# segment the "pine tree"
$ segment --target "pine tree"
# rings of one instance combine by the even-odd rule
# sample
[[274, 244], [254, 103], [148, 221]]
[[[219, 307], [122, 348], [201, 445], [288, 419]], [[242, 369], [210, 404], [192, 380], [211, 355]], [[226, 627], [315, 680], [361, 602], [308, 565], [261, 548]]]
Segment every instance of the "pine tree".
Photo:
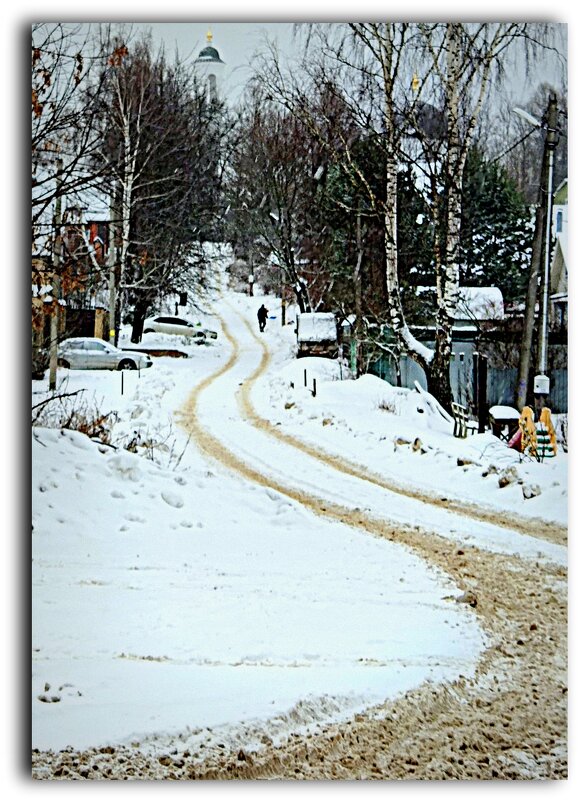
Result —
[[509, 302], [522, 299], [525, 294], [526, 271], [529, 265], [533, 232], [533, 220], [523, 198], [505, 169], [496, 162], [486, 161], [481, 150], [475, 146], [469, 153], [464, 176], [462, 218], [460, 248], [461, 284], [469, 286], [496, 286], [500, 288], [505, 300]]

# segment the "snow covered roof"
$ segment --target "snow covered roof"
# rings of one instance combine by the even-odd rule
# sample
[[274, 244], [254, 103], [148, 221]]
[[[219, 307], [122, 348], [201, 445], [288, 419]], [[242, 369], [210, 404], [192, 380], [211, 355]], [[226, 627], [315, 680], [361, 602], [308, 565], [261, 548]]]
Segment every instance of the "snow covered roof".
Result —
[[298, 315], [298, 340], [304, 342], [317, 342], [329, 340], [334, 341], [337, 337], [337, 325], [334, 313], [305, 313]]
[[477, 320], [497, 320], [504, 319], [504, 304], [502, 292], [498, 287], [461, 287], [459, 294], [459, 301], [457, 307], [456, 319]]
[[[460, 287], [456, 316], [456, 320], [495, 320], [504, 319], [504, 302], [501, 290], [496, 287]], [[435, 293], [435, 287], [427, 287], [421, 286], [416, 289], [418, 295], [429, 293]]]

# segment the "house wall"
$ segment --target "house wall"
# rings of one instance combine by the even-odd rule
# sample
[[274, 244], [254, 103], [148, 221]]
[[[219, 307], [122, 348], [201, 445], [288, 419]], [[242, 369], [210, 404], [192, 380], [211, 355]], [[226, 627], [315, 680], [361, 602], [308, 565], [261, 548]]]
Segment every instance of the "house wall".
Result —
[[[59, 318], [59, 340], [74, 336], [93, 336], [108, 340], [108, 311], [103, 308], [84, 310], [69, 309], [61, 306]], [[46, 312], [46, 306], [41, 298], [32, 298], [32, 314], [33, 318], [32, 333], [32, 345], [36, 348], [50, 348], [50, 323], [51, 315]]]

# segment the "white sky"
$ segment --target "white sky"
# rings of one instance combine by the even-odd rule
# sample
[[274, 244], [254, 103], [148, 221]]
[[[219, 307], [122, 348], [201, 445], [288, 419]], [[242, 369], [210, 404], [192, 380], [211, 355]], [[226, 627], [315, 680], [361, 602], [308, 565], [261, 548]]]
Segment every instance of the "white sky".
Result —
[[[148, 21], [138, 24], [151, 29], [155, 42], [163, 43], [169, 59], [177, 49], [181, 58], [195, 59], [201, 48], [207, 44], [206, 35], [209, 28], [213, 35], [213, 46], [217, 48], [226, 66], [225, 80], [228, 94], [231, 99], [237, 99], [251, 73], [250, 64], [256, 50], [262, 49], [267, 39], [275, 42], [283, 53], [290, 54], [300, 46], [295, 34], [295, 22], [313, 18], [311, 7], [303, 17], [298, 11], [287, 21], [261, 21], [272, 17], [266, 12], [262, 18], [257, 14], [251, 19], [247, 20], [248, 12], [242, 16], [235, 15], [240, 21], [232, 22], [217, 15], [215, 21], [208, 17], [200, 21], [184, 10], [179, 16], [179, 21], [168, 21], [172, 15], [165, 16], [165, 21]], [[560, 84], [561, 66], [554, 54], [548, 53], [535, 66], [535, 72], [530, 80], [526, 81], [516, 73], [511, 78], [511, 92], [523, 105], [533, 93], [540, 81], [552, 80], [556, 85]], [[340, 8], [335, 8], [331, 19], [340, 19]], [[438, 8], [439, 18], [445, 18], [442, 9]], [[526, 13], [532, 19], [533, 13], [528, 6]], [[141, 19], [143, 15], [139, 14], [134, 19]], [[552, 21], [564, 22], [562, 18]], [[316, 15], [320, 19], [326, 15]]]

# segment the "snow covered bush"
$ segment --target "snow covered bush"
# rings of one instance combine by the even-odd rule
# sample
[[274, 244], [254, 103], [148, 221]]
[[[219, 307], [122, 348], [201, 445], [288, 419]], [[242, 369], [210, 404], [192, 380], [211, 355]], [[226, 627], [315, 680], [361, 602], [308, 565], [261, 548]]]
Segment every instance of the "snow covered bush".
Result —
[[394, 414], [398, 414], [398, 408], [396, 402], [393, 400], [389, 400], [383, 399], [378, 402], [377, 407], [379, 410]]

